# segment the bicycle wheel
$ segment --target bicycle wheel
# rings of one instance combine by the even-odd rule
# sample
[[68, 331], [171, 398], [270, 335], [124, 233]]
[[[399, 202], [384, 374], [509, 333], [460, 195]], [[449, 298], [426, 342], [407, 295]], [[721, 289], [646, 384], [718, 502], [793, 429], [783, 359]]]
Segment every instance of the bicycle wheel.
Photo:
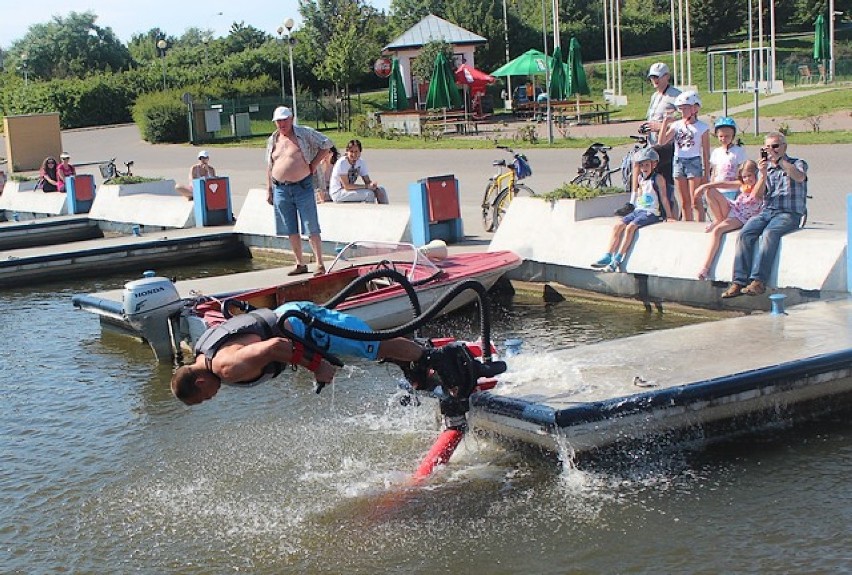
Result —
[[523, 184], [516, 184], [514, 188], [514, 194], [509, 194], [509, 188], [504, 188], [497, 197], [493, 204], [491, 212], [492, 227], [492, 231], [496, 231], [503, 219], [511, 201], [516, 196], [525, 196], [532, 197], [537, 194], [529, 187]]
[[491, 232], [495, 229], [492, 215], [493, 211], [492, 207], [498, 194], [496, 185], [493, 178], [486, 187], [481, 206], [483, 227], [486, 232]]
[[570, 183], [576, 185], [588, 188], [596, 188], [600, 186], [600, 182], [594, 174], [590, 172], [584, 172], [573, 179]]

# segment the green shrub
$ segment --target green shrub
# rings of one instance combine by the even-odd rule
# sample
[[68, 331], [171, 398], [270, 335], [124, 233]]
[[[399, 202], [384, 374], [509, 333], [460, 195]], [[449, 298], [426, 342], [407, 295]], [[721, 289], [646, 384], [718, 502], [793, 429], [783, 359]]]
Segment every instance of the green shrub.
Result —
[[162, 181], [165, 179], [161, 177], [152, 177], [130, 176], [119, 176], [109, 180], [109, 181], [104, 183], [112, 185], [126, 185]]
[[133, 108], [133, 118], [141, 131], [143, 139], [152, 143], [176, 143], [187, 142], [189, 138], [187, 108], [182, 102], [177, 92], [168, 92], [164, 93], [153, 93], [140, 96]]
[[573, 199], [578, 200], [589, 199], [601, 196], [619, 194], [624, 192], [624, 188], [613, 187], [591, 188], [574, 184], [566, 183], [550, 192], [539, 196], [542, 200], [553, 201], [563, 199]]

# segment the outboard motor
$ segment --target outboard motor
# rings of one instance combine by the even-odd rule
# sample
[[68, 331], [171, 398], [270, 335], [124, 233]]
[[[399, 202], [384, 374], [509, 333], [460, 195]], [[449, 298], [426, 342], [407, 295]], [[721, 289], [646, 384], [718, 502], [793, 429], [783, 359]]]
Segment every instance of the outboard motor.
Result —
[[145, 277], [126, 283], [122, 297], [124, 314], [129, 322], [151, 346], [158, 361], [171, 361], [180, 351], [176, 332], [180, 313], [184, 304], [173, 282], [167, 278], [154, 276], [152, 272], [145, 272]]

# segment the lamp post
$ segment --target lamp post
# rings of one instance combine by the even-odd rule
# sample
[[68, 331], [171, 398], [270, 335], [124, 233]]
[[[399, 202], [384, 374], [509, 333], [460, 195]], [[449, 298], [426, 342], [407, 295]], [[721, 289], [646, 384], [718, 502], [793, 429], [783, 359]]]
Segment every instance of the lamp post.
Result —
[[20, 57], [21, 59], [21, 67], [25, 83], [25, 87], [28, 86], [28, 52], [23, 52]]
[[[283, 53], [283, 49], [279, 52], [280, 74], [280, 81], [281, 87], [282, 103], [284, 103], [285, 97], [285, 80], [284, 76]], [[283, 26], [278, 26], [277, 31], [279, 44], [283, 44], [283, 34], [285, 30]]]
[[204, 64], [205, 72], [205, 80], [209, 80], [209, 58], [208, 47], [211, 39], [209, 35], [204, 35], [201, 40], [204, 46], [205, 60]]
[[[506, 62], [508, 64], [510, 60], [510, 50], [508, 30], [508, 21], [506, 0], [502, 0], [502, 7], [504, 22], [504, 38]], [[511, 76], [507, 76], [507, 86], [508, 100], [510, 108], [513, 97], [511, 80]], [[504, 108], [506, 105], [504, 101]]]
[[162, 59], [163, 75], [163, 90], [166, 91], [166, 60], [165, 62], [166, 48], [168, 47], [168, 43], [164, 39], [160, 39], [156, 45], [160, 53]]
[[294, 68], [292, 48], [294, 41], [292, 34], [292, 29], [294, 25], [294, 21], [291, 17], [284, 22], [284, 26], [287, 30], [288, 34], [287, 39], [289, 54], [289, 59], [291, 82], [291, 89], [293, 104], [293, 110], [294, 124], [298, 119], [296, 97], [296, 90]]

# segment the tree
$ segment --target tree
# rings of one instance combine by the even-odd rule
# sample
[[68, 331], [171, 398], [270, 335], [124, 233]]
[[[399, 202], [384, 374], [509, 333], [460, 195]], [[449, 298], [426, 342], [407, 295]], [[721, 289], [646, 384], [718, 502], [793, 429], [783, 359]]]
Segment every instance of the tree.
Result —
[[419, 55], [412, 63], [411, 68], [413, 76], [418, 79], [421, 83], [428, 83], [431, 79], [434, 69], [435, 61], [439, 52], [443, 52], [448, 63], [453, 63], [453, 47], [449, 43], [442, 41], [432, 41], [424, 45]]
[[233, 53], [242, 52], [248, 49], [259, 48], [272, 38], [269, 34], [259, 29], [240, 21], [232, 24], [228, 35], [225, 39], [225, 46], [227, 53]]
[[342, 86], [340, 117], [341, 125], [348, 125], [349, 118], [348, 105], [349, 87], [369, 72], [369, 64], [379, 51], [378, 46], [372, 42], [370, 37], [362, 31], [362, 7], [355, 2], [342, 2], [338, 7], [338, 16], [329, 30], [331, 34], [322, 56], [317, 64], [316, 75], [318, 79], [332, 82], [339, 93]]
[[30, 77], [41, 79], [72, 77], [83, 77], [94, 72], [115, 71], [123, 70], [129, 67], [131, 60], [129, 51], [116, 37], [110, 27], [102, 28], [96, 25], [97, 16], [91, 12], [78, 13], [73, 11], [66, 17], [54, 16], [49, 23], [31, 25], [24, 37], [14, 43], [9, 50], [14, 65], [18, 67], [22, 63], [21, 55], [26, 54], [27, 67]]
[[168, 36], [163, 30], [158, 27], [154, 27], [143, 33], [133, 34], [128, 45], [128, 50], [134, 62], [139, 65], [143, 65], [156, 60], [159, 56], [157, 47], [157, 43], [160, 39], [164, 39], [169, 46], [174, 46], [177, 41], [174, 36]]
[[443, 0], [392, 0], [390, 7], [391, 16], [390, 21], [391, 26], [396, 35], [402, 34], [421, 20], [430, 13], [438, 16], [443, 17], [447, 3]]

